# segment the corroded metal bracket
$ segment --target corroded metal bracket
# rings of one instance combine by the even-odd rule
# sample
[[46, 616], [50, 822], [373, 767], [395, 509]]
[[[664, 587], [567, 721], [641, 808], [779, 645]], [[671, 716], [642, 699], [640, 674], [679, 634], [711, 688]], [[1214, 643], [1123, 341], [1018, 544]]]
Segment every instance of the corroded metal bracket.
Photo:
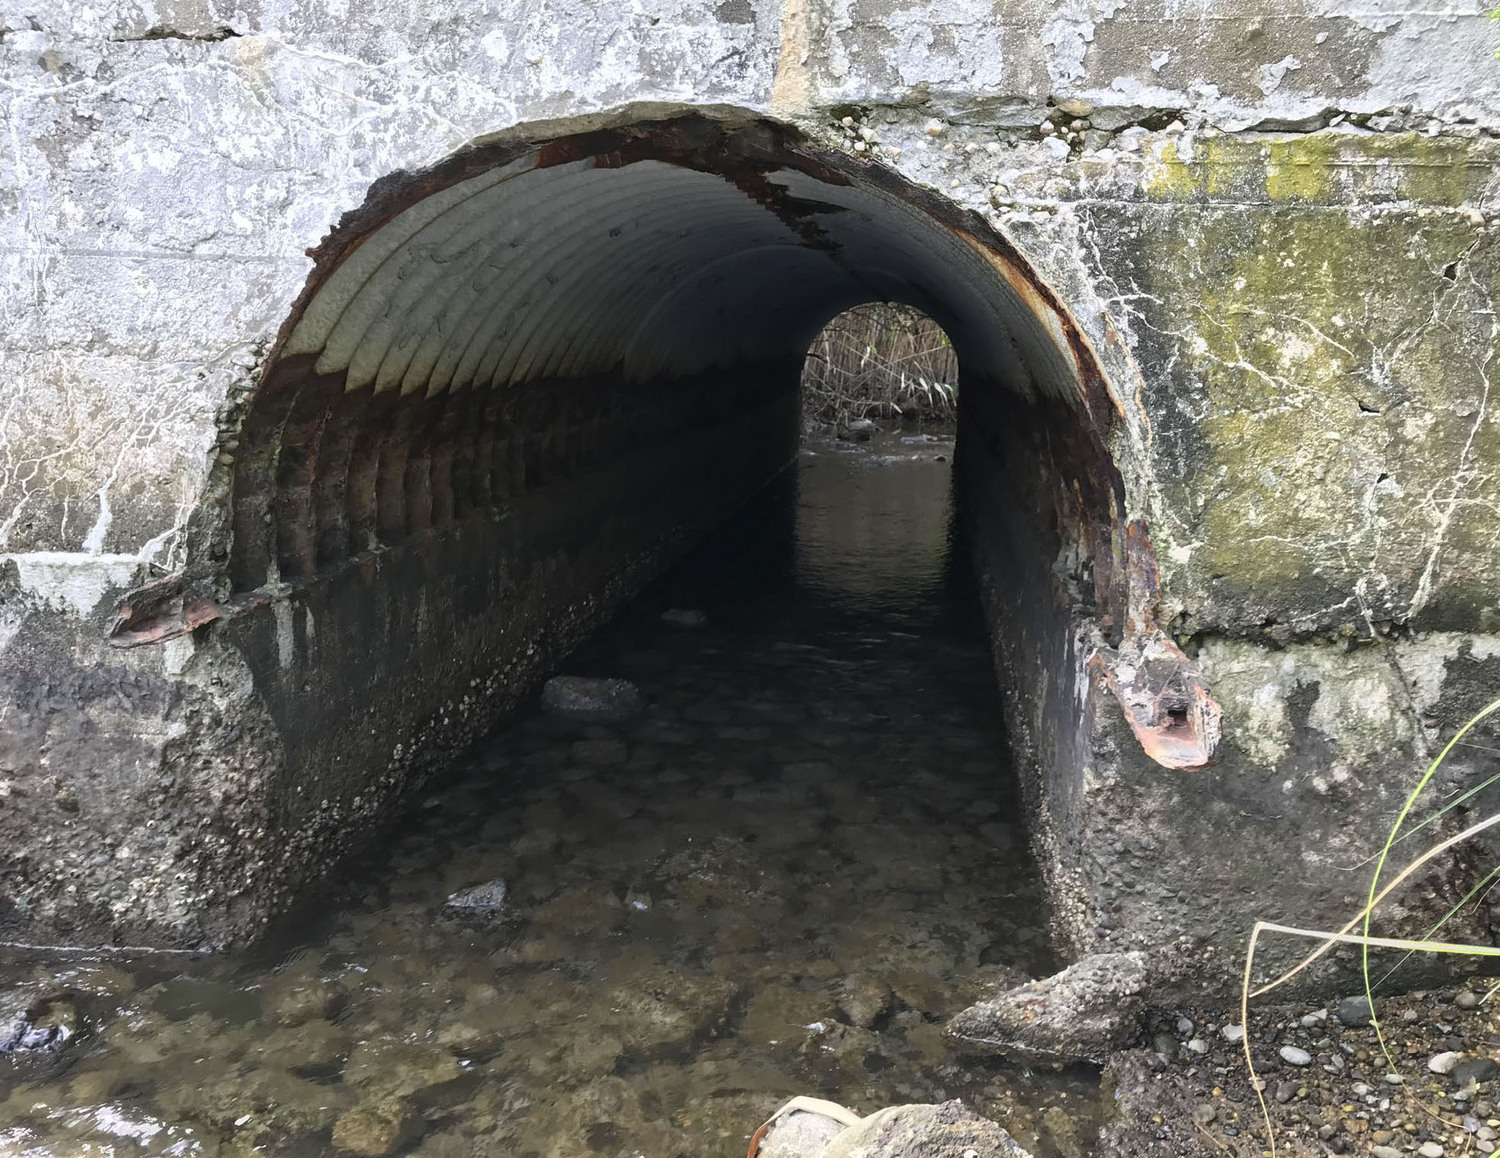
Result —
[[190, 632], [198, 627], [223, 617], [224, 610], [216, 603], [191, 596], [186, 591], [186, 572], [178, 571], [147, 583], [127, 593], [118, 605], [107, 635], [110, 645], [119, 648], [129, 648], [161, 642]]
[[1111, 653], [1098, 650], [1089, 661], [1090, 669], [1099, 675], [1124, 709], [1127, 720], [1147, 756], [1162, 766], [1174, 769], [1196, 769], [1212, 765], [1221, 737], [1221, 709], [1210, 695], [1200, 669], [1163, 632], [1156, 628], [1133, 637]]
[[1198, 667], [1157, 623], [1160, 587], [1155, 555], [1143, 520], [1133, 520], [1124, 528], [1122, 551], [1129, 606], [1124, 640], [1117, 649], [1100, 648], [1089, 660], [1090, 670], [1100, 677], [1124, 709], [1126, 719], [1147, 756], [1166, 768], [1189, 770], [1211, 766], [1222, 736], [1222, 710], [1208, 692], [1207, 681]]

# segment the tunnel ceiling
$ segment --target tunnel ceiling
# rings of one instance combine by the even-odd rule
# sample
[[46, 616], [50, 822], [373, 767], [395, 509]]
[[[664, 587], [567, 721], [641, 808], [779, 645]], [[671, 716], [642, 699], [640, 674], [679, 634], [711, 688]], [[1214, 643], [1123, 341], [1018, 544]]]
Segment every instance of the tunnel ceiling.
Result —
[[511, 509], [513, 499], [595, 452], [614, 407], [657, 416], [621, 438], [636, 445], [709, 407], [733, 416], [792, 391], [808, 345], [827, 321], [849, 306], [872, 300], [901, 300], [931, 313], [953, 340], [966, 388], [1002, 389], [1053, 414], [1038, 437], [1072, 443], [1103, 527], [1111, 524], [1108, 397], [1091, 352], [1067, 313], [1014, 249], [979, 217], [869, 161], [816, 150], [784, 125], [696, 114], [547, 139], [497, 141], [465, 151], [431, 170], [386, 177], [313, 254], [315, 267], [270, 356], [237, 435], [228, 557], [230, 591], [243, 594], [316, 573], [479, 513]]
[[306, 300], [280, 354], [313, 357], [318, 375], [346, 373], [346, 389], [434, 396], [448, 390], [620, 372], [633, 382], [689, 375], [712, 368], [800, 356], [823, 323], [845, 308], [869, 300], [900, 300], [927, 310], [949, 331], [968, 375], [981, 374], [1029, 397], [1039, 392], [1077, 400], [1079, 373], [1060, 310], [1042, 308], [1012, 256], [989, 252], [972, 234], [897, 193], [884, 169], [847, 160], [842, 167], [790, 147], [783, 134], [761, 123], [730, 129], [701, 117], [625, 133], [600, 133], [536, 145], [431, 191], [418, 183], [406, 196], [416, 197], [358, 240]]

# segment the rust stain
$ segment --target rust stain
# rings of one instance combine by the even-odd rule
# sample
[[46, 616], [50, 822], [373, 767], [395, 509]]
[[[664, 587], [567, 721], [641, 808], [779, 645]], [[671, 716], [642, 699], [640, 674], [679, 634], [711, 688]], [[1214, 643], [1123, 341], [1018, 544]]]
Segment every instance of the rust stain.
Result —
[[1133, 637], [1114, 654], [1096, 653], [1089, 662], [1090, 669], [1100, 677], [1124, 709], [1126, 719], [1145, 753], [1159, 765], [1176, 770], [1201, 769], [1212, 765], [1222, 736], [1222, 711], [1209, 693], [1200, 669], [1168, 638], [1158, 630]]
[[128, 648], [157, 643], [186, 634], [223, 616], [225, 610], [214, 602], [194, 597], [186, 592], [186, 572], [178, 571], [132, 590], [120, 601], [107, 635], [110, 646]]
[[1210, 694], [1201, 670], [1162, 629], [1158, 621], [1160, 586], [1157, 564], [1144, 520], [1136, 519], [1125, 527], [1121, 544], [1128, 595], [1127, 638], [1117, 650], [1096, 652], [1089, 665], [1118, 700], [1134, 733], [1147, 755], [1165, 767], [1184, 770], [1204, 768], [1213, 764], [1222, 735], [1222, 710]]

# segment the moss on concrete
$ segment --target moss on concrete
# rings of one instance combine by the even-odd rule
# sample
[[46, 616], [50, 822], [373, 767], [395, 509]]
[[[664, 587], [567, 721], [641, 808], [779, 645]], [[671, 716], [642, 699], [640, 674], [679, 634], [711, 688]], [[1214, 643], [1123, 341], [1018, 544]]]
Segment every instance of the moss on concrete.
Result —
[[[1425, 616], [1434, 627], [1449, 617], [1469, 625], [1495, 600], [1492, 544], [1500, 535], [1500, 482], [1481, 464], [1500, 460], [1500, 432], [1488, 394], [1488, 366], [1496, 352], [1487, 238], [1466, 209], [1348, 209], [1318, 203], [1343, 171], [1318, 157], [1347, 157], [1343, 142], [1297, 140], [1261, 168], [1277, 203], [1147, 209], [1111, 240], [1142, 291], [1134, 304], [1154, 426], [1155, 471], [1176, 523], [1157, 529], [1170, 591], [1193, 622], [1245, 628], [1265, 622], [1296, 633]], [[1446, 177], [1419, 162], [1432, 142], [1408, 135], [1406, 167], [1434, 195], [1459, 194], [1462, 175]], [[1212, 162], [1163, 167], [1156, 191], [1185, 189], [1187, 173], [1202, 183]]]
[[1254, 203], [1333, 204], [1407, 203], [1453, 207], [1482, 200], [1500, 154], [1500, 143], [1484, 139], [1426, 137], [1416, 133], [1359, 135], [1332, 130], [1308, 134], [1189, 134], [1157, 137], [1143, 149], [1140, 188], [1146, 198], [1157, 201], [1235, 201]]

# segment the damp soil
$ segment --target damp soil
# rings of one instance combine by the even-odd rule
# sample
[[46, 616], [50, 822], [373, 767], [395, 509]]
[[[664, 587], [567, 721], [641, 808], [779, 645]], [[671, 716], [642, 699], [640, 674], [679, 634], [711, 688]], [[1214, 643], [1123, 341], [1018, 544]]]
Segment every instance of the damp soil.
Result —
[[[988, 990], [1052, 971], [1041, 890], [1026, 849], [988, 650], [962, 550], [951, 533], [949, 437], [909, 431], [807, 447], [798, 465], [574, 658], [566, 673], [633, 680], [645, 706], [625, 721], [580, 723], [533, 709], [485, 739], [451, 780], [431, 790], [375, 854], [346, 869], [328, 897], [257, 951], [235, 957], [113, 957], [6, 952], [0, 996], [33, 1010], [37, 1030], [56, 1039], [0, 1058], [0, 1155], [414, 1154], [428, 1156], [739, 1158], [760, 1121], [793, 1094], [823, 1096], [865, 1112], [893, 1103], [963, 1098], [1045, 1158], [1087, 1154], [1098, 1125], [1096, 1073], [1039, 1071], [957, 1053], [941, 1034], [944, 1019]], [[498, 908], [454, 908], [449, 895], [490, 882]]]

